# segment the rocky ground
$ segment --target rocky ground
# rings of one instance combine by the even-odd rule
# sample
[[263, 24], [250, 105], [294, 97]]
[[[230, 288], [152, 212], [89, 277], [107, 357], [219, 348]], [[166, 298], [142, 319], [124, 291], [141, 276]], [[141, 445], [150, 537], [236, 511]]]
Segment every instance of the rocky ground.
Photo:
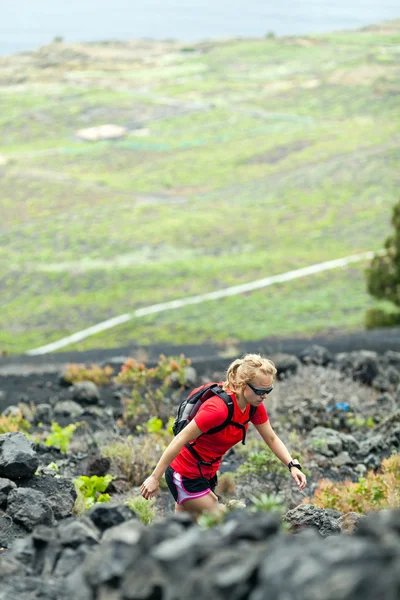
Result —
[[[297, 355], [275, 351], [271, 356], [278, 368], [277, 386], [265, 402], [273, 427], [307, 470], [308, 482], [307, 494], [300, 494], [286, 472], [272, 463], [263, 471], [247, 470], [237, 481], [234, 496], [247, 506], [229, 513], [224, 522], [208, 530], [187, 518], [173, 515], [170, 494], [164, 489], [157, 500], [155, 523], [146, 526], [124, 502], [139, 491], [145, 452], [158, 452], [156, 438], [133, 436], [120, 425], [124, 386], [113, 384], [99, 387], [84, 382], [68, 387], [62, 375], [64, 365], [27, 370], [24, 376], [9, 373], [0, 376], [0, 394], [5, 415], [16, 414], [20, 409], [32, 425], [30, 435], [48, 430], [54, 420], [61, 425], [85, 421], [86, 426], [78, 428], [66, 453], [42, 443], [34, 443], [22, 433], [0, 434], [0, 545], [3, 549], [0, 561], [0, 600], [40, 598], [44, 600], [69, 599], [158, 599], [203, 598], [338, 600], [398, 598], [400, 591], [400, 511], [382, 511], [365, 516], [314, 507], [309, 500], [322, 476], [338, 482], [347, 478], [355, 482], [400, 447], [400, 352], [364, 350], [332, 352], [326, 347], [308, 344]], [[82, 475], [102, 475], [108, 471], [116, 477], [109, 487], [110, 503], [97, 504], [79, 516], [75, 508], [76, 492], [72, 480]], [[106, 460], [101, 450], [106, 445], [120, 440], [138, 450], [130, 479], [114, 460]], [[187, 388], [208, 380], [223, 378], [222, 363], [195, 359], [188, 373]], [[220, 472], [234, 472], [248, 460], [248, 450], [260, 450], [255, 434], [249, 435], [248, 448], [237, 447], [226, 457]], [[253, 495], [279, 495], [285, 506], [284, 516], [253, 510]], [[125, 357], [109, 356], [103, 360], [118, 372]], [[180, 390], [172, 393], [165, 413], [174, 411]], [[224, 502], [227, 489], [219, 489]], [[58, 475], [49, 465], [55, 463]]]

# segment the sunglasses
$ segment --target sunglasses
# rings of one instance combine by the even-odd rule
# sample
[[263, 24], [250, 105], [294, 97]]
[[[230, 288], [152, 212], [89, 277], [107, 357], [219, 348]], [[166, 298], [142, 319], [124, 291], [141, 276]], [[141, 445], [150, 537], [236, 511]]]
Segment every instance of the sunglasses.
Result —
[[252, 390], [256, 395], [261, 396], [265, 394], [269, 394], [274, 388], [274, 386], [272, 385], [268, 388], [258, 388], [249, 383], [246, 384], [252, 389]]

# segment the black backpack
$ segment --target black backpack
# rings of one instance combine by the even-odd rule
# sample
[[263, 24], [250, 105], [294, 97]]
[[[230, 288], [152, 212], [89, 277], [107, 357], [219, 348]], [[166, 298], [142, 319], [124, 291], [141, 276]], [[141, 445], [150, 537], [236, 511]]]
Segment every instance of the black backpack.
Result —
[[[192, 421], [202, 404], [210, 398], [214, 396], [220, 397], [225, 403], [228, 409], [228, 414], [226, 420], [220, 425], [212, 428], [201, 435], [213, 434], [222, 431], [227, 425], [233, 425], [241, 429], [243, 434], [242, 443], [245, 444], [246, 432], [244, 425], [248, 423], [256, 411], [256, 407], [251, 406], [250, 409], [249, 419], [244, 423], [238, 423], [232, 420], [234, 409], [234, 404], [230, 395], [221, 388], [222, 383], [211, 382], [194, 389], [179, 405], [176, 417], [172, 428], [175, 436], [182, 431], [186, 425]], [[211, 465], [219, 460], [223, 457], [219, 457], [212, 462], [203, 461], [194, 448], [195, 441], [185, 445], [197, 459], [201, 477], [203, 477], [200, 464]]]

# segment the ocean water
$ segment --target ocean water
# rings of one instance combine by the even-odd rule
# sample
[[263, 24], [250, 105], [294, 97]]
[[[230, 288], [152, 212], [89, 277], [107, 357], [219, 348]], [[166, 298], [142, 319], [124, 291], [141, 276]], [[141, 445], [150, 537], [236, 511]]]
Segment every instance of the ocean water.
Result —
[[269, 32], [279, 35], [297, 35], [358, 28], [371, 24], [400, 17], [400, 4], [398, 0], [304, 0], [282, 0], [273, 3], [264, 0], [66, 0], [0, 0], [0, 54], [9, 54], [33, 49], [49, 43], [58, 35], [66, 41], [126, 40], [135, 38], [166, 39], [178, 39], [184, 41], [193, 41], [234, 36], [262, 36]]

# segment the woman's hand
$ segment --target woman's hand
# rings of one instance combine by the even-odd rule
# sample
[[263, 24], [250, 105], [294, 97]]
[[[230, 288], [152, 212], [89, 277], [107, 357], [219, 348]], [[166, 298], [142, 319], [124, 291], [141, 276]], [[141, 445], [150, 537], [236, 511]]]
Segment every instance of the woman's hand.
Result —
[[306, 477], [304, 473], [300, 470], [293, 466], [290, 471], [293, 478], [298, 486], [299, 490], [303, 490], [306, 485]]
[[151, 474], [146, 480], [142, 483], [140, 491], [142, 496], [147, 500], [151, 499], [156, 495], [159, 490], [159, 480]]

